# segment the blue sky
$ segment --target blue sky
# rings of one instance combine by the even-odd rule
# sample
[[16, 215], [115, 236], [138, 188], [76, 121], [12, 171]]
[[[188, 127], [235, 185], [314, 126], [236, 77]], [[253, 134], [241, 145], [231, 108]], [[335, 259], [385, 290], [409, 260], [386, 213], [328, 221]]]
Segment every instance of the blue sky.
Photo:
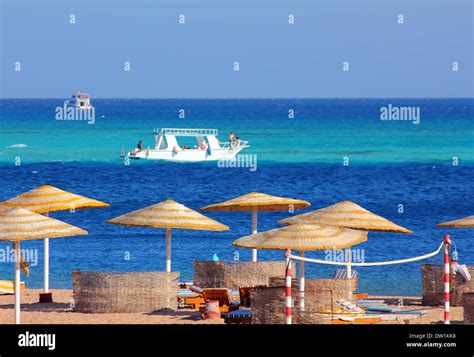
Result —
[[[473, 97], [473, 53], [474, 13], [472, 0], [341, 1], [337, 0], [309, 1], [296, 0], [164, 1], [129, 0], [125, 1], [24, 1], [1, 0], [1, 77], [0, 98], [65, 98], [78, 89], [90, 92], [93, 98], [281, 98], [388, 97]], [[404, 15], [404, 25], [397, 24], [398, 14]], [[453, 61], [459, 62], [459, 72], [452, 71]], [[342, 71], [344, 61], [349, 61], [349, 72]], [[179, 14], [185, 15], [185, 25], [178, 23]], [[296, 22], [290, 26], [287, 18], [292, 13]], [[21, 62], [21, 72], [14, 71], [16, 61]], [[69, 24], [70, 14], [75, 15], [76, 24]], [[233, 65], [237, 60], [241, 70], [235, 73]], [[123, 70], [126, 61], [132, 66], [129, 72]]]

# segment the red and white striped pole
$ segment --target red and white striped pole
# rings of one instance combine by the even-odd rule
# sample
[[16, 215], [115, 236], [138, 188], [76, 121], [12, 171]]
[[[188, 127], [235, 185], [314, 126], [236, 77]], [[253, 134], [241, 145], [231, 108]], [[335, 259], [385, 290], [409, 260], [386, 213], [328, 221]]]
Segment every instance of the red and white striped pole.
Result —
[[290, 249], [286, 249], [285, 256], [286, 267], [285, 278], [285, 298], [286, 296], [285, 323], [288, 324], [292, 324], [292, 297], [291, 286], [292, 282], [291, 267], [291, 261], [290, 257], [291, 255], [291, 251]]
[[450, 253], [449, 249], [450, 241], [450, 235], [446, 234], [444, 237], [445, 248], [444, 249], [444, 324], [450, 324]]

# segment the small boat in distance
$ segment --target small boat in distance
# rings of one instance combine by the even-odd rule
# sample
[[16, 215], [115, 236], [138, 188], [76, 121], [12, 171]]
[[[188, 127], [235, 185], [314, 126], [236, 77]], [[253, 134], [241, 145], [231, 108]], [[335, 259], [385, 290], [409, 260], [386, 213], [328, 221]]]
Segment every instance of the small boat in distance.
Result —
[[64, 106], [67, 107], [72, 107], [76, 109], [80, 109], [89, 110], [95, 108], [91, 105], [90, 101], [90, 97], [88, 93], [86, 93], [78, 91], [78, 92], [74, 93], [69, 100], [65, 100], [64, 102]]
[[[238, 138], [234, 140], [226, 142], [221, 142], [217, 139], [218, 129], [197, 129], [175, 128], [153, 129], [156, 144], [154, 148], [143, 149], [137, 148], [127, 154], [126, 158], [133, 159], [162, 160], [181, 162], [193, 162], [208, 161], [231, 160], [242, 150], [249, 147], [248, 141], [242, 141]], [[197, 143], [192, 146], [185, 145], [181, 146], [178, 142], [178, 137], [194, 137]]]

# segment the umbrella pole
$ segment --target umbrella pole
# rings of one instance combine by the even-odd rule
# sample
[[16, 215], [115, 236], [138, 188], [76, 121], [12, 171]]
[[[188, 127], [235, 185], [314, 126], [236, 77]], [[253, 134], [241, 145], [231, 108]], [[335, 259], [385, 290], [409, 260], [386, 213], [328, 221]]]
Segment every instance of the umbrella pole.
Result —
[[171, 272], [171, 230], [172, 229], [168, 228], [166, 230], [166, 272]]
[[48, 293], [49, 291], [49, 238], [45, 238], [44, 241], [44, 293]]
[[[39, 302], [42, 303], [49, 303], [53, 302], [51, 293], [49, 293], [49, 238], [46, 238], [42, 241], [44, 241], [44, 258], [43, 279], [44, 289], [43, 293], [39, 293]], [[47, 217], [49, 216], [49, 212], [46, 212], [42, 214]]]
[[[252, 234], [256, 234], [257, 232], [257, 224], [258, 220], [257, 215], [257, 210], [258, 209], [254, 208], [252, 210]], [[252, 249], [252, 262], [257, 262], [257, 249]]]
[[352, 275], [351, 262], [351, 248], [346, 248], [346, 262], [348, 263], [346, 266], [346, 278], [349, 279], [350, 279]]
[[[351, 248], [349, 247], [350, 248], [346, 248], [346, 262], [348, 263], [346, 266], [346, 279], [351, 279], [352, 275], [351, 262]], [[348, 300], [352, 300], [352, 291], [349, 284]]]
[[[304, 269], [305, 269], [304, 263], [306, 263], [302, 260], [300, 260], [299, 263], [299, 290], [300, 304], [300, 308], [303, 312], [304, 311], [305, 305], [305, 273]], [[299, 256], [304, 258], [304, 251], [299, 251]]]
[[39, 303], [49, 303], [53, 302], [52, 295], [53, 294], [49, 292], [49, 238], [45, 238], [44, 240], [43, 238], [44, 244], [44, 266], [43, 271], [44, 289], [43, 293], [39, 293]]
[[20, 253], [21, 255], [20, 246], [20, 241], [19, 241], [14, 244], [15, 256], [14, 269], [15, 273], [14, 292], [15, 293], [14, 300], [14, 324], [20, 324]]

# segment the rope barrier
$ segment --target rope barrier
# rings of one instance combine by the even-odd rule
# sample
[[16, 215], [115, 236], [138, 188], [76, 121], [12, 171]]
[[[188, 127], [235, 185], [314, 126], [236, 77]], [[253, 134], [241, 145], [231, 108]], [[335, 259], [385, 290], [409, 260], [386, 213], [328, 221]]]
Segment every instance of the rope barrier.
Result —
[[333, 265], [343, 265], [348, 266], [346, 265], [357, 266], [379, 266], [399, 264], [421, 260], [429, 258], [438, 254], [441, 250], [445, 244], [444, 242], [440, 244], [439, 248], [435, 251], [431, 253], [416, 257], [398, 260], [389, 261], [383, 262], [359, 263], [351, 262], [338, 262], [309, 258], [292, 255], [290, 255], [290, 259], [322, 264]]
[[421, 256], [398, 260], [382, 262], [363, 263], [345, 262], [339, 262], [327, 261], [318, 259], [306, 258], [303, 256], [296, 256], [291, 254], [291, 250], [287, 249], [285, 254], [286, 266], [285, 292], [286, 298], [286, 324], [292, 324], [292, 315], [291, 276], [291, 260], [298, 260], [301, 262], [308, 262], [331, 265], [376, 266], [391, 265], [423, 260], [437, 255], [444, 246], [444, 296], [445, 300], [444, 309], [444, 324], [450, 324], [450, 251], [450, 245], [453, 243], [450, 239], [450, 235], [445, 235], [444, 240], [440, 245], [436, 251]]

